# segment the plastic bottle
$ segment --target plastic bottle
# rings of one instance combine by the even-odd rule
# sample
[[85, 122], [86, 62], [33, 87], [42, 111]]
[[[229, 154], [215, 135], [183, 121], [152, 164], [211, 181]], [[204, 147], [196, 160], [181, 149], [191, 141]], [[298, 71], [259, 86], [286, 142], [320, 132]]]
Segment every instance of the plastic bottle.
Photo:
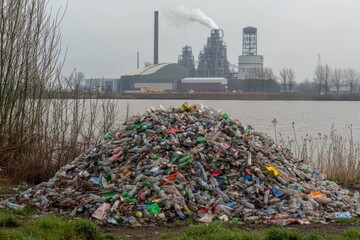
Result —
[[9, 202], [8, 203], [7, 201], [6, 206], [11, 209], [16, 209], [20, 210], [25, 208], [25, 206]]
[[225, 205], [218, 205], [217, 208], [219, 209], [224, 213], [228, 215], [231, 215], [232, 208]]
[[327, 204], [332, 202], [332, 199], [330, 198], [316, 198], [315, 201], [317, 201], [319, 203], [323, 204]]
[[112, 213], [116, 211], [120, 203], [120, 200], [116, 200], [112, 206], [110, 210], [111, 213], [112, 211]]
[[30, 194], [32, 190], [32, 188], [30, 188], [20, 194], [19, 197], [21, 198], [25, 197], [26, 199], [26, 196]]
[[267, 189], [264, 193], [264, 206], [267, 207], [268, 205], [270, 191]]
[[319, 203], [314, 200], [309, 194], [307, 197], [309, 202], [312, 202], [310, 203], [314, 206], [312, 207], [318, 208], [319, 207]]
[[208, 190], [212, 190], [212, 187], [210, 186], [200, 178], [197, 178], [198, 183], [205, 189]]
[[128, 197], [130, 198], [134, 196], [137, 192], [138, 191], [138, 187], [136, 184], [135, 187], [129, 192]]
[[221, 190], [219, 187], [215, 187], [216, 192], [217, 192], [222, 199], [226, 202], [230, 201], [229, 197], [222, 191]]
[[278, 186], [274, 185], [272, 189], [272, 192], [274, 196], [279, 197], [283, 196], [284, 194]]
[[359, 192], [357, 191], [355, 191], [353, 196], [350, 201], [350, 204], [355, 208], [357, 207], [359, 199]]
[[219, 186], [219, 184], [216, 180], [211, 174], [209, 177], [209, 178], [211, 186], [215, 187], [214, 188]]
[[182, 211], [181, 211], [180, 207], [177, 203], [173, 203], [174, 208], [176, 212], [181, 219], [186, 219], [186, 217]]
[[250, 223], [252, 223], [257, 221], [261, 218], [258, 216], [248, 216], [244, 218], [245, 222]]
[[254, 209], [255, 207], [255, 206], [244, 199], [241, 199], [240, 202], [244, 207], [250, 209]]
[[203, 166], [200, 162], [197, 161], [196, 164], [201, 171], [202, 174], [201, 175], [202, 178], [206, 183], [208, 180], [205, 170]]
[[190, 201], [194, 202], [195, 201], [195, 197], [190, 187], [187, 192], [188, 198]]

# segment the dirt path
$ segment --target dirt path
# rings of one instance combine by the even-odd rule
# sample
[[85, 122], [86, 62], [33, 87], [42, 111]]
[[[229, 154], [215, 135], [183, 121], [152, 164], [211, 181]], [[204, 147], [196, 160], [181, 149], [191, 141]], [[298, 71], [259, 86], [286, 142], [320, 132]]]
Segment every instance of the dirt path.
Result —
[[[181, 226], [144, 226], [132, 228], [127, 226], [106, 226], [101, 228], [104, 233], [110, 233], [116, 235], [124, 235], [131, 239], [156, 239], [166, 232], [176, 233], [180, 233], [187, 227]], [[348, 229], [348, 228], [358, 226], [358, 224], [338, 223], [332, 223], [328, 224], [319, 224], [301, 225], [297, 224], [289, 225], [285, 226], [286, 229], [293, 230], [297, 230], [305, 234], [316, 232], [326, 235], [330, 235], [336, 233], [340, 233]], [[247, 226], [234, 226], [243, 230], [252, 231], [263, 230], [274, 226], [262, 225], [249, 225]]]

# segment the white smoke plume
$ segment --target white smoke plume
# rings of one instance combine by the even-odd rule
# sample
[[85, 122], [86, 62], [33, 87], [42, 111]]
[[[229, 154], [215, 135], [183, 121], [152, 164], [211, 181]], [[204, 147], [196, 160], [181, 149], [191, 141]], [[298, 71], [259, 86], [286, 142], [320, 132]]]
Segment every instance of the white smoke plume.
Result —
[[207, 16], [199, 9], [189, 9], [184, 6], [178, 6], [180, 7], [165, 10], [165, 15], [167, 19], [175, 23], [178, 27], [182, 25], [184, 25], [190, 22], [197, 22], [212, 29], [219, 29], [218, 25], [216, 24], [214, 20]]

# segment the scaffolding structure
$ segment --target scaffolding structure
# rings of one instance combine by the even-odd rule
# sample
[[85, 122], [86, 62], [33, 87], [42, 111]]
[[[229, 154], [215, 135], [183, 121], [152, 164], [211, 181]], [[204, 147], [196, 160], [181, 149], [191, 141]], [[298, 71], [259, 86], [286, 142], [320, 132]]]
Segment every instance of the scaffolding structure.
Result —
[[257, 29], [254, 27], [247, 27], [243, 29], [243, 55], [246, 56], [256, 56], [257, 54]]
[[186, 45], [186, 46], [182, 48], [182, 53], [179, 57], [178, 59], [178, 63], [185, 67], [187, 69], [189, 78], [190, 77], [195, 77], [196, 75], [196, 71], [194, 59], [194, 56], [192, 52], [192, 48], [191, 47]]
[[207, 44], [204, 47], [203, 51], [200, 52], [198, 61], [197, 76], [200, 77], [227, 77], [229, 74], [229, 63], [227, 59], [227, 47], [223, 39], [224, 34], [222, 29], [213, 29], [210, 36], [207, 40]]

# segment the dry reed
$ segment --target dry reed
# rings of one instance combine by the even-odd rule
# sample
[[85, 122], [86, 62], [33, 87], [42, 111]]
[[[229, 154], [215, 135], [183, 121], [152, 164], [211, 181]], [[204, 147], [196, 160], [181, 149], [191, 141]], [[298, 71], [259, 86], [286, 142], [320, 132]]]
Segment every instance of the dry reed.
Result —
[[293, 122], [294, 139], [288, 138], [286, 142], [281, 136], [281, 144], [291, 150], [296, 158], [308, 164], [323, 173], [329, 178], [345, 185], [350, 186], [360, 187], [360, 167], [359, 163], [360, 159], [360, 144], [354, 142], [352, 125], [345, 126], [345, 135], [340, 134], [337, 130], [332, 127], [330, 134], [326, 135], [320, 133], [315, 137], [307, 135], [301, 138], [301, 142], [299, 143], [296, 137], [296, 131]]

